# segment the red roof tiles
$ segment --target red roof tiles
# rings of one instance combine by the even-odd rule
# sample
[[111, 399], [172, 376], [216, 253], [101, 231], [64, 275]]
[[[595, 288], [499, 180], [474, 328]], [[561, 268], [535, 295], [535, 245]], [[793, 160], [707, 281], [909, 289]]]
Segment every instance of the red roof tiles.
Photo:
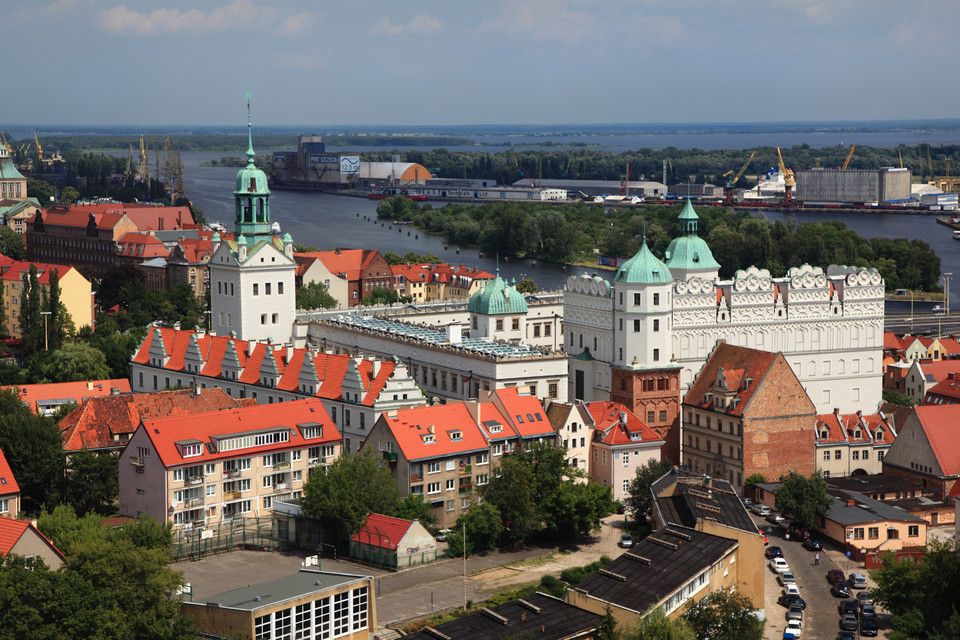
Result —
[[131, 389], [129, 380], [122, 378], [101, 380], [9, 386], [0, 389], [13, 391], [31, 411], [38, 414], [38, 404], [47, 401], [57, 401], [61, 404], [68, 402], [79, 404], [88, 398], [108, 396], [115, 391], [119, 393], [129, 393]]
[[13, 281], [18, 281], [22, 280], [23, 274], [29, 272], [31, 265], [35, 265], [38, 273], [38, 283], [45, 285], [49, 285], [51, 272], [56, 272], [61, 279], [75, 267], [67, 265], [61, 265], [45, 263], [24, 261], [15, 261], [8, 258], [0, 264], [0, 274], [4, 280]]
[[341, 275], [349, 281], [359, 280], [365, 263], [369, 262], [372, 251], [364, 249], [338, 249], [327, 251], [315, 251], [296, 253], [295, 258], [298, 263], [303, 262], [309, 265], [314, 260], [319, 259], [330, 272], [335, 275]]
[[398, 518], [376, 513], [370, 513], [358, 532], [351, 537], [354, 542], [391, 550], [397, 549], [398, 544], [413, 524], [413, 521]]
[[960, 429], [960, 405], [944, 405], [942, 406], [918, 406], [915, 410], [920, 424], [935, 455], [944, 475], [960, 475]]
[[602, 442], [612, 446], [628, 444], [636, 444], [640, 442], [663, 442], [657, 433], [625, 406], [620, 403], [608, 401], [594, 401], [586, 405], [588, 411], [594, 422], [595, 428], [602, 433]]
[[0, 518], [0, 557], [8, 555], [28, 530], [32, 530], [36, 535], [47, 544], [62, 558], [63, 555], [56, 546], [33, 525], [30, 521], [7, 518]]
[[119, 248], [118, 253], [120, 255], [139, 258], [169, 257], [170, 253], [166, 246], [158, 239], [154, 236], [142, 233], [127, 233], [122, 236], [118, 242]]
[[[880, 414], [864, 414], [858, 413], [844, 414], [834, 413], [818, 415], [816, 420], [815, 439], [820, 444], [837, 444], [841, 443], [862, 444], [868, 444], [874, 442], [885, 444], [892, 444], [896, 436], [895, 431], [891, 428]], [[878, 430], [884, 435], [881, 439], [875, 440]], [[820, 436], [826, 430], [826, 437]]]
[[175, 230], [175, 229], [195, 226], [190, 207], [180, 206], [164, 206], [160, 207], [137, 203], [104, 203], [100, 204], [79, 204], [67, 206], [60, 206], [44, 209], [42, 215], [45, 223], [53, 225], [84, 227], [88, 225], [90, 215], [93, 214], [98, 227], [103, 229], [112, 228], [124, 215], [135, 224], [140, 231]]
[[[714, 351], [687, 392], [684, 402], [690, 405], [734, 415], [742, 415], [761, 382], [762, 378], [775, 362], [779, 354], [732, 345], [725, 342], [719, 342]], [[732, 394], [738, 401], [730, 405], [717, 408], [707, 394], [714, 391], [715, 387], [721, 379], [725, 387], [724, 391]]]
[[14, 476], [12, 470], [7, 461], [2, 450], [0, 450], [0, 496], [20, 493], [20, 489]]
[[897, 351], [903, 350], [907, 345], [903, 344], [903, 340], [897, 336], [892, 332], [884, 332], [883, 339], [883, 349]]

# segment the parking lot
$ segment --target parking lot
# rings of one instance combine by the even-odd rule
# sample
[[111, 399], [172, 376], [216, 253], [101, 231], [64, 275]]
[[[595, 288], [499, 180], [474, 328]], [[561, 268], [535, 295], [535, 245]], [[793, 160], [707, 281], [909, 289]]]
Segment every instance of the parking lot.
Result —
[[[839, 549], [826, 544], [820, 554], [820, 566], [814, 565], [814, 553], [805, 549], [797, 539], [786, 540], [784, 527], [772, 525], [764, 519], [753, 516], [758, 525], [768, 532], [770, 546], [779, 546], [783, 551], [783, 556], [794, 573], [801, 597], [805, 600], [807, 605], [804, 612], [802, 640], [835, 640], [840, 632], [838, 607], [844, 599], [832, 596], [826, 572], [834, 569], [842, 571], [847, 577], [852, 571], [866, 574], [869, 587], [876, 586], [859, 564], [846, 558]], [[770, 568], [767, 560], [768, 567], [765, 574], [765, 607], [767, 618], [765, 640], [781, 640], [786, 626], [786, 608], [777, 603], [777, 599], [782, 593], [782, 587], [777, 580], [777, 574]], [[878, 638], [885, 638], [889, 630], [889, 617], [882, 614], [878, 617], [879, 629]], [[855, 598], [858, 590], [851, 589], [851, 598]], [[823, 538], [816, 538], [822, 542], [827, 543]]]

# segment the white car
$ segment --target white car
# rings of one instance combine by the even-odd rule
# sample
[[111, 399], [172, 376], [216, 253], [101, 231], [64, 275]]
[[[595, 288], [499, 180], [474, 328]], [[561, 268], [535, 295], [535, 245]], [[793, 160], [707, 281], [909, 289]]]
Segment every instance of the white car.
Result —
[[800, 592], [798, 586], [794, 583], [789, 583], [783, 586], [782, 591], [783, 595], [793, 596], [794, 595], [799, 596]]
[[779, 583], [784, 586], [788, 584], [796, 584], [796, 578], [794, 574], [791, 570], [787, 570], [778, 574], [777, 578]]
[[802, 634], [802, 622], [798, 620], [790, 620], [787, 625], [782, 636], [786, 640], [795, 640], [800, 638]]
[[769, 506], [764, 505], [760, 505], [756, 511], [757, 515], [761, 517], [765, 517], [769, 515], [772, 511]]
[[773, 570], [777, 573], [782, 573], [790, 570], [789, 565], [785, 559], [781, 557], [775, 557], [770, 560], [770, 565]]

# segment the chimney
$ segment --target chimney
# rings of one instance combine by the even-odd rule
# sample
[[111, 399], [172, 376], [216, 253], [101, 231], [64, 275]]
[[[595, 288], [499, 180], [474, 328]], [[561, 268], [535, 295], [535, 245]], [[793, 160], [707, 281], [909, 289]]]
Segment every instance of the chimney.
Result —
[[381, 366], [381, 361], [375, 358], [371, 358], [371, 378], [374, 379], [378, 376]]
[[433, 434], [435, 434], [435, 427], [432, 423], [428, 428], [428, 433]]
[[285, 358], [284, 362], [289, 364], [292, 359], [294, 352], [294, 347], [291, 345], [286, 345], [285, 350]]
[[855, 500], [851, 498], [847, 498], [846, 501], [846, 506], [851, 507], [855, 506], [856, 505], [856, 501]]
[[839, 416], [839, 408], [834, 408], [833, 411], [833, 415], [838, 416]]
[[198, 397], [201, 395], [202, 391], [199, 383], [195, 382], [194, 385], [194, 395]]
[[627, 426], [627, 414], [625, 411], [619, 413], [619, 423], [625, 427]]
[[256, 344], [253, 340], [249, 340], [251, 341], [247, 341], [247, 355], [250, 356], [253, 354]]
[[447, 342], [452, 345], [462, 343], [462, 325], [456, 322], [452, 322], [446, 326], [445, 334]]
[[93, 390], [93, 383], [92, 381], [88, 381], [87, 384], [87, 390], [89, 391]]

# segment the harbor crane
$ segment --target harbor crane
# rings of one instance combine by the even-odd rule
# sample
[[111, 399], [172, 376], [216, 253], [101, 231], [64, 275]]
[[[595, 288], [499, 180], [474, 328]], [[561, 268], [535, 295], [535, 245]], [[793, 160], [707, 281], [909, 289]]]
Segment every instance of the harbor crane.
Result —
[[[735, 175], [733, 169], [722, 174], [722, 177], [726, 179], [724, 191], [725, 191], [725, 199], [727, 204], [732, 204], [734, 195], [734, 187], [741, 178], [756, 155], [756, 150], [752, 150], [748, 157], [739, 170]], [[732, 175], [732, 179], [728, 177]]]
[[36, 150], [37, 152], [38, 162], [41, 166], [44, 158], [43, 155], [43, 151], [42, 146], [39, 140], [36, 130], [34, 131], [35, 143]]
[[778, 145], [777, 150], [779, 170], [784, 179], [785, 188], [783, 205], [787, 207], [792, 206], [793, 200], [792, 190], [796, 185], [796, 179], [794, 171], [787, 167], [786, 168], [782, 155], [781, 149]]
[[844, 171], [847, 170], [856, 149], [857, 144], [852, 144], [842, 164], [839, 168], [840, 171]]

